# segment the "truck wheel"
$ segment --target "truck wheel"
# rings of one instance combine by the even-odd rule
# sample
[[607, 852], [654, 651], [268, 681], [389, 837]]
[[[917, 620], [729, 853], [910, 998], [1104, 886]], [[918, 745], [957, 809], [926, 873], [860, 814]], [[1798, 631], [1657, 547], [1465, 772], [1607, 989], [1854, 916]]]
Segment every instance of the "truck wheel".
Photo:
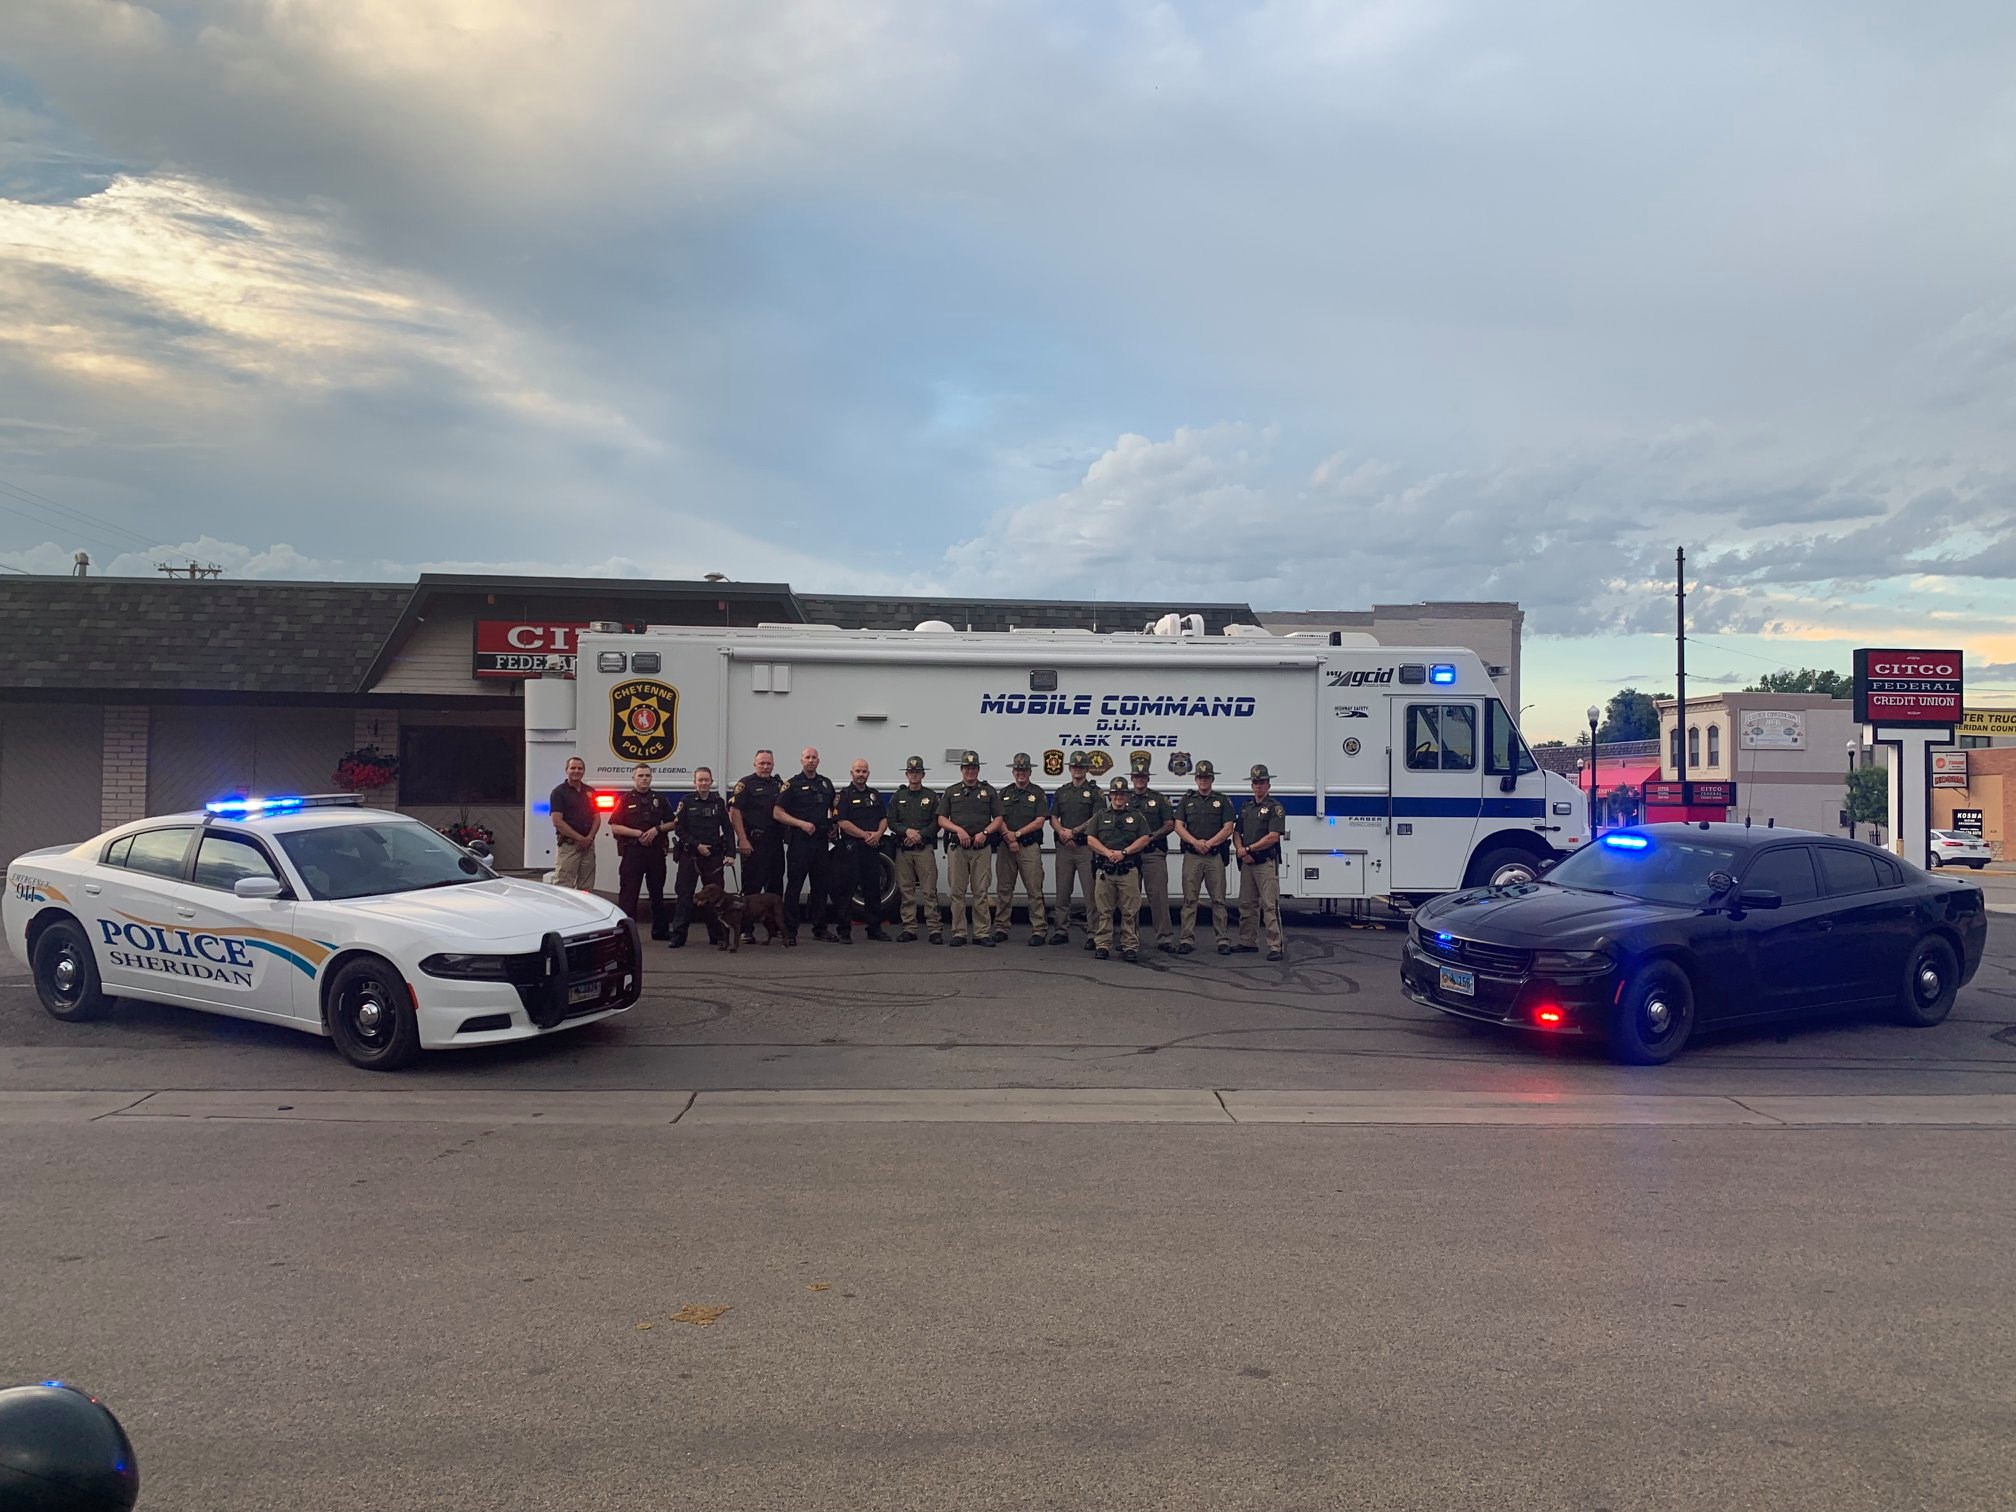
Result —
[[1656, 1065], [1671, 1060], [1687, 1043], [1695, 1023], [1695, 998], [1688, 974], [1671, 962], [1660, 960], [1646, 965], [1633, 976], [1611, 1016], [1609, 1041], [1613, 1058], [1636, 1065]]
[[1478, 854], [1473, 860], [1466, 879], [1466, 886], [1511, 886], [1536, 881], [1540, 874], [1539, 862], [1528, 850], [1508, 845], [1494, 847]]
[[857, 887], [850, 896], [853, 906], [870, 920], [871, 926], [876, 927], [894, 917], [900, 891], [897, 879], [895, 860], [886, 852], [878, 854], [880, 881], [880, 894], [874, 905], [862, 897]]
[[420, 1051], [417, 1023], [398, 971], [378, 957], [357, 957], [340, 968], [329, 986], [328, 1013], [331, 1035], [340, 1053], [356, 1067], [377, 1071], [393, 1071], [407, 1065]]
[[82, 1022], [97, 1017], [108, 1004], [88, 938], [81, 926], [72, 920], [62, 919], [50, 925], [37, 939], [32, 962], [34, 983], [42, 1005], [52, 1017], [65, 1022]]

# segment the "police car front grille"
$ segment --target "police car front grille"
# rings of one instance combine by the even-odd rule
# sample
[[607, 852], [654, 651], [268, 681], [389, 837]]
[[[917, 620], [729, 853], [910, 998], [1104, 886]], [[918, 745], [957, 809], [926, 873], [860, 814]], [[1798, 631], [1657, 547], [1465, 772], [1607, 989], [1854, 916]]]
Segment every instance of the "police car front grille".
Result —
[[1498, 975], [1523, 977], [1531, 968], [1532, 956], [1530, 951], [1453, 937], [1443, 938], [1425, 928], [1420, 935], [1422, 952], [1433, 959]]
[[567, 971], [570, 978], [599, 971], [619, 959], [623, 953], [623, 931], [618, 928], [566, 940]]

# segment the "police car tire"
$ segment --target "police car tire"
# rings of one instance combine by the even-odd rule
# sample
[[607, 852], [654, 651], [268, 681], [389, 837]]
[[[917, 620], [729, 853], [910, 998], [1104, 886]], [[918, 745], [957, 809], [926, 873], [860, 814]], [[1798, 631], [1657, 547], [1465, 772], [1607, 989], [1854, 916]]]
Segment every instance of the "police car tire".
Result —
[[1608, 1043], [1612, 1058], [1630, 1065], [1657, 1065], [1667, 1063], [1687, 1045], [1696, 1021], [1695, 996], [1691, 980], [1681, 967], [1669, 960], [1653, 960], [1634, 972], [1612, 1012], [1608, 1028]]
[[1960, 976], [1959, 961], [1950, 943], [1940, 936], [1932, 935], [1920, 939], [1912, 953], [1898, 992], [1897, 1015], [1900, 1021], [1911, 1027], [1934, 1027], [1949, 1016], [1957, 994]]
[[87, 934], [77, 922], [66, 918], [51, 924], [37, 939], [33, 954], [33, 976], [37, 994], [47, 1013], [63, 1022], [84, 1022], [100, 1016], [110, 1001], [105, 995]]
[[[329, 1027], [337, 1050], [355, 1067], [375, 1071], [396, 1071], [411, 1062], [420, 1051], [417, 1023], [397, 969], [377, 956], [357, 956], [344, 963], [330, 980], [328, 1003]], [[357, 996], [374, 986], [378, 989], [378, 1003], [385, 1027], [373, 1033], [355, 1021], [360, 1006]]]

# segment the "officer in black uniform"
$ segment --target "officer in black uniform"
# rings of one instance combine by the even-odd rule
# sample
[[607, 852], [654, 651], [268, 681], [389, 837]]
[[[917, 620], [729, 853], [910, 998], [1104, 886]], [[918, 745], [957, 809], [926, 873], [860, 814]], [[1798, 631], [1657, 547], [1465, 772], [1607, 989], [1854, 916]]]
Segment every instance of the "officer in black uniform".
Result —
[[871, 771], [867, 760], [857, 758], [850, 765], [850, 784], [836, 793], [835, 817], [838, 840], [831, 867], [831, 896], [842, 943], [851, 943], [851, 894], [858, 889], [866, 915], [869, 940], [886, 941], [890, 938], [883, 929], [881, 843], [888, 827], [886, 799], [867, 782]]
[[610, 830], [617, 842], [619, 854], [619, 904], [626, 917], [635, 918], [641, 885], [648, 887], [651, 909], [651, 939], [664, 941], [669, 936], [665, 896], [669, 828], [674, 817], [673, 803], [652, 788], [653, 769], [641, 763], [633, 769], [633, 787], [620, 798], [610, 817]]
[[[697, 887], [723, 884], [725, 862], [735, 843], [728, 802], [714, 790], [712, 769], [702, 766], [694, 772], [694, 791], [680, 802], [671, 825], [677, 869], [675, 880], [676, 907], [669, 945], [678, 949], [686, 944]], [[722, 932], [711, 916], [708, 923], [709, 943], [721, 944]]]
[[834, 832], [835, 786], [819, 772], [820, 755], [814, 747], [801, 751], [801, 771], [785, 782], [774, 815], [785, 831], [786, 863], [784, 910], [787, 945], [796, 943], [801, 916], [801, 894], [809, 884], [811, 895], [806, 907], [813, 916], [813, 938], [834, 941], [829, 904], [829, 858]]
[[[784, 891], [783, 831], [774, 818], [784, 783], [776, 777], [774, 752], [762, 748], [755, 753], [754, 770], [736, 783], [727, 798], [741, 865], [743, 894]], [[744, 943], [753, 941], [753, 928], [743, 929]]]

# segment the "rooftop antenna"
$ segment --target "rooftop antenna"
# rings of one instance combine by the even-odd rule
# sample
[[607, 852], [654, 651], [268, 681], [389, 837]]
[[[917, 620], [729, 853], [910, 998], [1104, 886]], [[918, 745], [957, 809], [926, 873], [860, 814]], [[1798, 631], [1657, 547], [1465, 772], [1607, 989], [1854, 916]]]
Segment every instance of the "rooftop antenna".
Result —
[[80, 550], [73, 555], [73, 576], [81, 578], [88, 576], [88, 571], [91, 564], [88, 552]]

